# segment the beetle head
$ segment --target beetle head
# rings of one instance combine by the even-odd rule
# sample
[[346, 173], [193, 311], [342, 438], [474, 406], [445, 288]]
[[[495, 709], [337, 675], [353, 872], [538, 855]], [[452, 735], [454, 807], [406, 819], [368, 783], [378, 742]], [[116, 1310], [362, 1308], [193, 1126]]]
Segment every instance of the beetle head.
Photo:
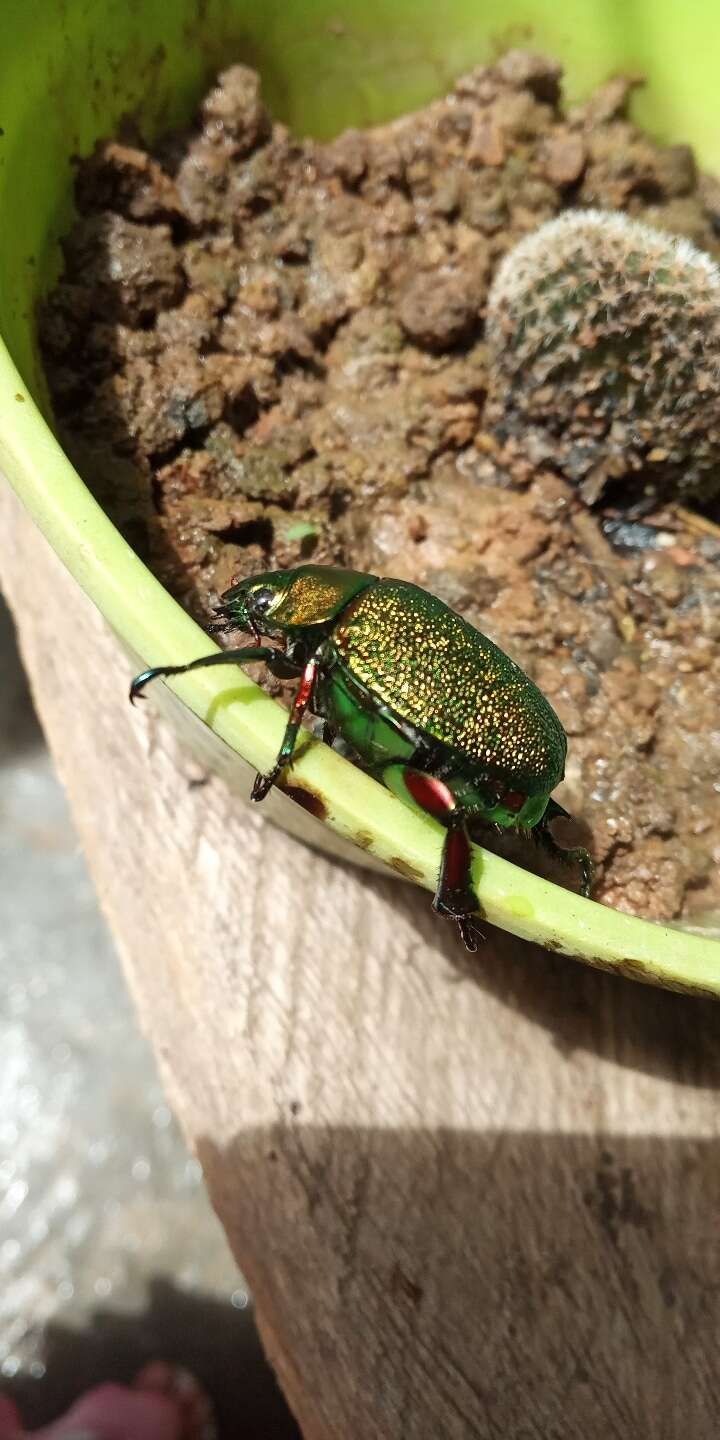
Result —
[[358, 572], [330, 567], [306, 565], [296, 569], [266, 572], [245, 579], [224, 592], [217, 610], [218, 620], [211, 628], [215, 631], [238, 629], [279, 637], [305, 630], [309, 627], [329, 625], [356, 594], [374, 582], [375, 577]]

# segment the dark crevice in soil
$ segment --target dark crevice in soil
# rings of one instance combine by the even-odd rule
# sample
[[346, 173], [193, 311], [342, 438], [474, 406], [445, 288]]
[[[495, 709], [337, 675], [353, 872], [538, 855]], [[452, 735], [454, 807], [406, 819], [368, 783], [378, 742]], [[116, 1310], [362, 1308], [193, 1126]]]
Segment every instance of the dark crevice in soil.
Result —
[[242, 547], [253, 546], [258, 546], [269, 555], [272, 551], [273, 541], [273, 526], [270, 520], [261, 518], [230, 527], [223, 531], [217, 532], [216, 538], [226, 544]]

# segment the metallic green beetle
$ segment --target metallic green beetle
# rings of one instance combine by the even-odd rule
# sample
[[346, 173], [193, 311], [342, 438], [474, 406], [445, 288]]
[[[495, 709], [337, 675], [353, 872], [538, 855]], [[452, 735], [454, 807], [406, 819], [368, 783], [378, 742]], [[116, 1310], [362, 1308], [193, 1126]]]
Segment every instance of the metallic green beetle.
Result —
[[[404, 802], [438, 819], [447, 830], [433, 907], [456, 920], [467, 948], [476, 949], [476, 931], [471, 919], [479, 907], [471, 882], [468, 825], [477, 820], [533, 832], [551, 852], [580, 864], [582, 894], [589, 894], [593, 867], [585, 849], [560, 850], [548, 827], [553, 818], [567, 814], [549, 795], [563, 777], [567, 744], [561, 723], [542, 693], [517, 665], [492, 642], [433, 595], [409, 583], [336, 568], [305, 565], [293, 570], [262, 573], [242, 581], [224, 593], [212, 631], [244, 630], [254, 635], [254, 646], [223, 651], [187, 664], [149, 668], [133, 680], [129, 696], [133, 701], [150, 681], [217, 664], [263, 661], [275, 676], [300, 680], [278, 757], [270, 773], [256, 777], [251, 798], [262, 801], [291, 759], [303, 715], [308, 709], [324, 721], [323, 739], [341, 737], [361, 763]], [[261, 634], [283, 641], [283, 648], [261, 645]]]

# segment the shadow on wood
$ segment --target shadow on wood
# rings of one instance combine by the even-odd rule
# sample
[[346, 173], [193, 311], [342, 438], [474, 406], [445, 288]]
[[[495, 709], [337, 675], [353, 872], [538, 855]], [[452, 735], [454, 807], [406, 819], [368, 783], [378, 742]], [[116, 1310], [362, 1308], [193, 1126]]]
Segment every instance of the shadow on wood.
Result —
[[198, 1142], [210, 1192], [237, 1255], [248, 1266], [267, 1345], [308, 1440], [355, 1436], [370, 1440], [512, 1436], [514, 1440], [622, 1440], [646, 1434], [657, 1440], [712, 1440], [720, 1425], [716, 1375], [706, 1369], [706, 1341], [720, 1326], [720, 1240], [709, 1241], [709, 1223], [720, 1211], [720, 1169], [715, 1144], [644, 1136], [527, 1134], [320, 1129], [303, 1124], [302, 1112], [265, 1131], [243, 1132], [222, 1152], [210, 1142]]
[[370, 876], [307, 850], [247, 808], [216, 778], [202, 776], [149, 705], [141, 715], [126, 704], [131, 662], [11, 499], [0, 493], [5, 574], [39, 708], [144, 1027], [154, 1045], [170, 1101], [205, 1165], [214, 1202], [256, 1295], [258, 1324], [307, 1440], [629, 1440], [711, 1439], [718, 1433], [717, 1332], [720, 1317], [719, 1006], [622, 982], [495, 933], [469, 968], [452, 929], [433, 916], [427, 895], [389, 878]]
[[[454, 971], [458, 984], [476, 986], [497, 998], [503, 1006], [544, 1028], [560, 1052], [569, 1057], [578, 1049], [644, 1074], [661, 1076], [680, 1086], [720, 1089], [720, 1005], [713, 999], [677, 994], [624, 979], [532, 945], [524, 944], [486, 924], [487, 943], [474, 955], [468, 955], [441, 919], [423, 914], [427, 898], [414, 889], [396, 886], [392, 893], [393, 905], [418, 930], [418, 943], [433, 941]], [[368, 876], [361, 882], [371, 887], [384, 883]], [[482, 1056], [480, 1036], [477, 1055]]]

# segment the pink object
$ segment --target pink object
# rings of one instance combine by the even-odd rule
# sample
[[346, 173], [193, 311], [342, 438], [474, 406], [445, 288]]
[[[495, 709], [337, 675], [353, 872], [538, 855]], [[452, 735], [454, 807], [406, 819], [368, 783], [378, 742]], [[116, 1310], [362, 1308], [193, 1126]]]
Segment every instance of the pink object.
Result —
[[215, 1432], [209, 1400], [194, 1377], [179, 1368], [157, 1362], [144, 1367], [131, 1386], [108, 1383], [94, 1388], [74, 1402], [64, 1416], [39, 1430], [27, 1432], [22, 1427], [17, 1406], [8, 1398], [0, 1395], [0, 1440], [96, 1440], [213, 1440]]

